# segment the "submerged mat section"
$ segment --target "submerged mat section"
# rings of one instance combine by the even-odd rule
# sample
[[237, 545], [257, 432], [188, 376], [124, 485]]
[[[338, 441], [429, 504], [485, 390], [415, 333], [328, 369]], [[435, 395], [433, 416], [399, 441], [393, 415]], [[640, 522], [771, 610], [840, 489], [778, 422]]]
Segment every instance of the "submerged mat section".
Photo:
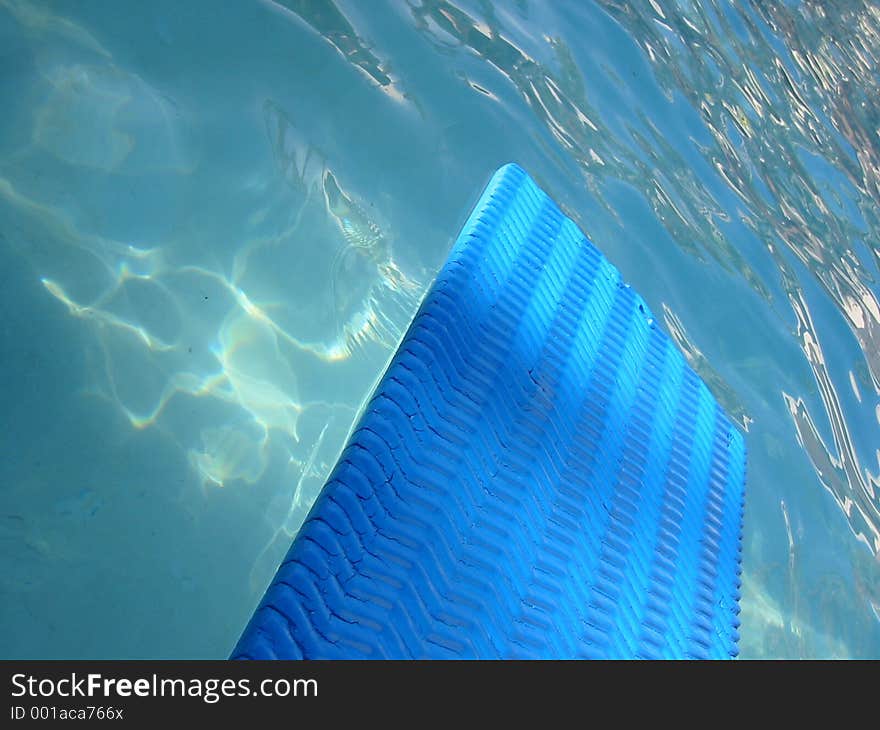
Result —
[[234, 651], [233, 658], [719, 658], [736, 656], [745, 455], [742, 437], [654, 319], [643, 300], [523, 170], [508, 164], [493, 176], [358, 423], [338, 463]]

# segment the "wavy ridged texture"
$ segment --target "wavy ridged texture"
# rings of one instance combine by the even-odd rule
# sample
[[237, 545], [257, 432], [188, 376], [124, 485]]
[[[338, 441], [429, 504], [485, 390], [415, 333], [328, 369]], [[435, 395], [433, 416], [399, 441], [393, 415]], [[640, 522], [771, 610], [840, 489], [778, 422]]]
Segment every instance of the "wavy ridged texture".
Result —
[[569, 658], [586, 657], [719, 658], [736, 656], [745, 453], [742, 437], [652, 317], [646, 305], [576, 227], [518, 166], [508, 164], [494, 175], [370, 401], [328, 481], [233, 654], [235, 658]]

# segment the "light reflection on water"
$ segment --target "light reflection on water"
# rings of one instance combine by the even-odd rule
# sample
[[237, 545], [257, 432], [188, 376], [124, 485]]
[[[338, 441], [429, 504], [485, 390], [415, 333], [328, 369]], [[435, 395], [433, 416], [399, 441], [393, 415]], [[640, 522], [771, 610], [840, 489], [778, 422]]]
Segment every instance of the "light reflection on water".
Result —
[[[600, 2], [595, 4], [418, 0], [376, 6], [326, 0], [285, 0], [223, 4], [157, 2], [119, 17], [100, 2], [66, 4], [0, 0], [1, 95], [12, 102], [0, 126], [1, 354], [7, 367], [0, 404], [15, 420], [0, 459], [0, 586], [3, 626], [0, 653], [13, 656], [223, 656], [233, 642], [333, 464], [360, 405], [387, 361], [481, 186], [495, 167], [512, 159], [524, 165], [643, 294], [681, 350], [746, 434], [750, 457], [746, 521], [742, 648], [745, 656], [880, 656], [880, 449], [880, 311], [876, 291], [880, 181], [876, 67], [880, 44], [880, 11], [859, 3]], [[54, 601], [59, 590], [69, 596], [64, 611]]]

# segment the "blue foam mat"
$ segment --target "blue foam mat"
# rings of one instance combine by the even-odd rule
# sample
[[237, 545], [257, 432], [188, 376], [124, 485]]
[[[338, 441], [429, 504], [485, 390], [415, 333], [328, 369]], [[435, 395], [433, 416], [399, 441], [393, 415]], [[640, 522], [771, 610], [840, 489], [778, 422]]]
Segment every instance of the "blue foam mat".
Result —
[[508, 164], [495, 174], [470, 217], [351, 436], [346, 448], [234, 651], [234, 658], [576, 658], [580, 657], [717, 658], [736, 656], [745, 457], [743, 438], [653, 318], [644, 301], [523, 170]]

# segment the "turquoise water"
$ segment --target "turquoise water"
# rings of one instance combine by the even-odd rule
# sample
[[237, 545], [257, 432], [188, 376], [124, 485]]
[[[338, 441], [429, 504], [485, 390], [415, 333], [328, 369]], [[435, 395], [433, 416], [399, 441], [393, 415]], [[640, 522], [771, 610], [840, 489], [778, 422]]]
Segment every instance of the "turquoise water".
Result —
[[387, 361], [482, 186], [498, 165], [517, 160], [557, 200], [643, 296], [747, 437], [750, 461], [745, 523], [742, 650], [743, 657], [880, 657], [880, 304], [878, 298], [880, 171], [880, 11], [860, 3], [634, 2], [244, 0], [220, 3], [0, 0], [0, 413], [0, 657], [223, 657], [229, 652], [335, 460], [358, 408]]

